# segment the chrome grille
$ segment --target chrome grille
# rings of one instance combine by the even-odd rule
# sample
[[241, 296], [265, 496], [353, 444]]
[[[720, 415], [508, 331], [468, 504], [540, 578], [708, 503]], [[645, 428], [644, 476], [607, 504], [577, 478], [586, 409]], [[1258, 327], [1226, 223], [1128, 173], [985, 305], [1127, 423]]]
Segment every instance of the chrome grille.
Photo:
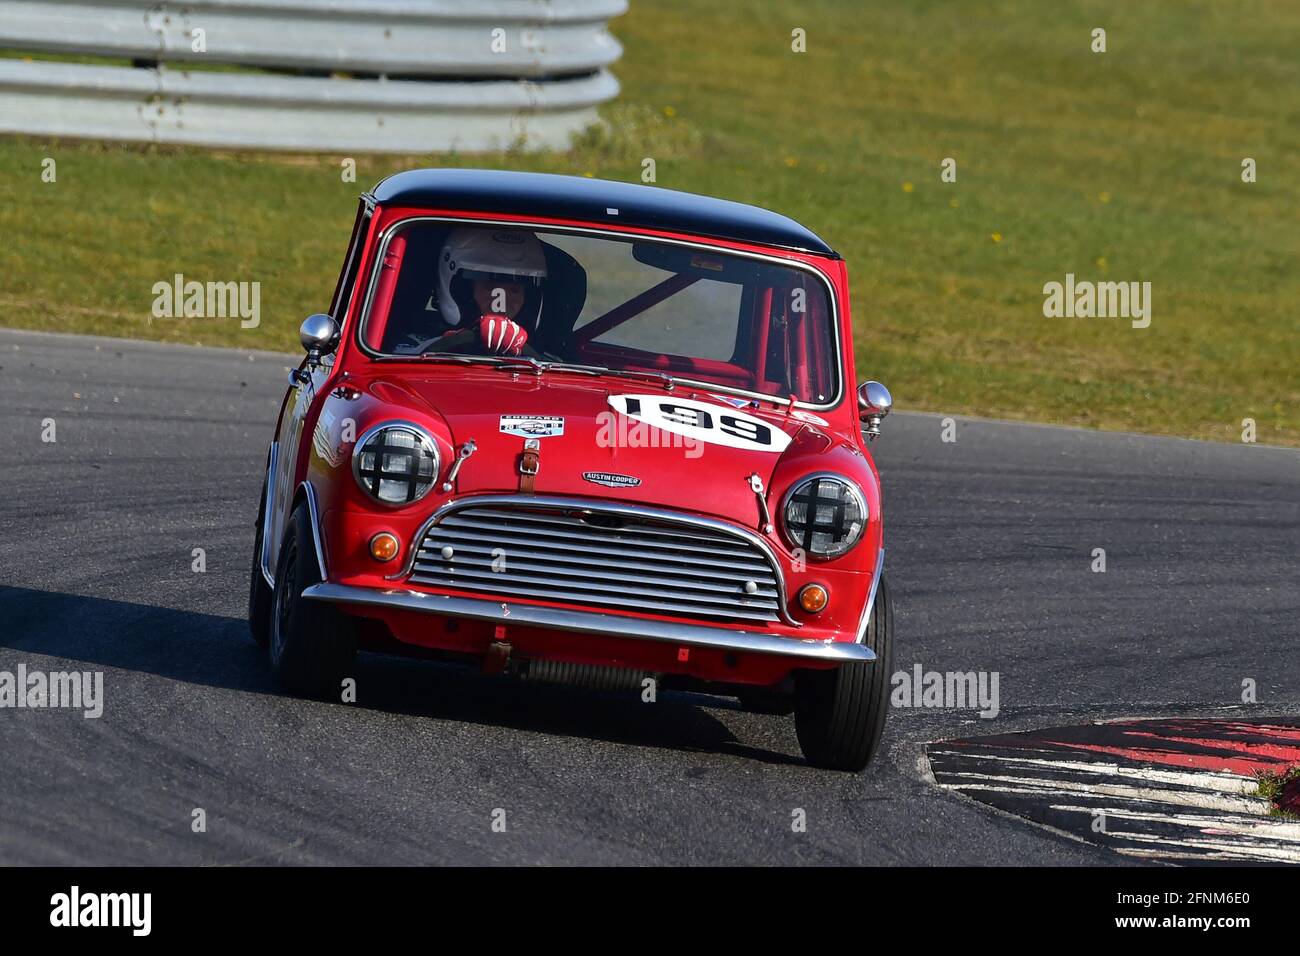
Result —
[[[532, 598], [612, 610], [642, 611], [697, 619], [769, 622], [781, 619], [782, 588], [777, 573], [761, 545], [716, 523], [678, 519], [645, 510], [583, 503], [491, 503], [456, 505], [435, 517], [425, 531], [411, 569], [410, 582], [493, 595]], [[442, 554], [450, 546], [451, 558]]]

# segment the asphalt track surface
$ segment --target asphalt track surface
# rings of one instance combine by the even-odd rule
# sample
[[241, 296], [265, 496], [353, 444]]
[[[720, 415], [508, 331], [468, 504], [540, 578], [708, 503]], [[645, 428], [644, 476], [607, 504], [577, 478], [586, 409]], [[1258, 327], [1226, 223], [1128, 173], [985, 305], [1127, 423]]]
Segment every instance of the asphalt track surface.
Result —
[[[958, 418], [955, 443], [942, 442], [940, 416], [895, 413], [874, 449], [885, 483], [887, 574], [897, 604], [896, 670], [998, 671], [1001, 713], [989, 721], [968, 710], [894, 709], [877, 762], [860, 776], [813, 770], [802, 763], [790, 718], [745, 713], [730, 699], [664, 694], [657, 705], [568, 689], [522, 685], [445, 666], [366, 654], [359, 663], [357, 705], [298, 700], [279, 693], [244, 625], [248, 563], [264, 457], [290, 357], [0, 330], [0, 534], [0, 670], [103, 670], [106, 704], [100, 720], [65, 710], [0, 710], [0, 863], [39, 864], [538, 864], [1134, 864], [1102, 848], [1078, 842], [933, 786], [922, 755], [927, 741], [1123, 717], [1295, 715], [1300, 712], [1300, 452]], [[1242, 680], [1255, 680], [1258, 704], [1242, 705]], [[1093, 548], [1106, 549], [1107, 572], [1091, 571]], [[193, 809], [205, 809], [207, 833], [191, 832]], [[40, 440], [44, 418], [55, 418], [57, 442]], [[205, 549], [206, 573], [192, 572], [193, 548]], [[900, 407], [907, 406], [907, 382], [891, 382]], [[795, 810], [806, 812], [806, 832], [791, 831]], [[492, 830], [495, 809], [505, 809], [506, 832]]]

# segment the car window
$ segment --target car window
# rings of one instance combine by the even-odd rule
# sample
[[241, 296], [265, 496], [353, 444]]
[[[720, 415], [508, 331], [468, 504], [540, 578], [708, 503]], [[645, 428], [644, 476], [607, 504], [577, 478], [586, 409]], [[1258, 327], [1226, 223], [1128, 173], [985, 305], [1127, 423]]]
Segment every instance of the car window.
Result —
[[373, 352], [396, 356], [441, 353], [487, 356], [507, 352], [545, 361], [570, 362], [622, 370], [667, 372], [675, 377], [825, 406], [839, 395], [840, 375], [828, 283], [807, 269], [718, 249], [584, 233], [490, 225], [469, 226], [419, 220], [393, 232], [377, 265], [362, 341]]

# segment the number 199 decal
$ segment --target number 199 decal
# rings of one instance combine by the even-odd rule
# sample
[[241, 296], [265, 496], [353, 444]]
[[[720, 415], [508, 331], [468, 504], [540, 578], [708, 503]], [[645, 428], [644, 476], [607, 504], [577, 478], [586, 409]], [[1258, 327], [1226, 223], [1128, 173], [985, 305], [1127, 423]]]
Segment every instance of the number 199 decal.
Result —
[[789, 445], [791, 438], [784, 431], [754, 416], [732, 408], [691, 399], [650, 394], [609, 396], [608, 403], [614, 410], [626, 416], [672, 433], [705, 442], [738, 448], [779, 453]]

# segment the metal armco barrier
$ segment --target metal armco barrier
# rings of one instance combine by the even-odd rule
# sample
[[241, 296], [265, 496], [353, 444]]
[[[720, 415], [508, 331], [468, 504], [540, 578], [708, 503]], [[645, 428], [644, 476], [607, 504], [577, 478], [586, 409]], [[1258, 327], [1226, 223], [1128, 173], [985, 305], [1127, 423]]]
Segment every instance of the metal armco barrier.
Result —
[[[0, 59], [0, 132], [271, 149], [410, 152], [494, 150], [522, 142], [527, 147], [563, 147], [573, 132], [595, 120], [595, 106], [618, 95], [618, 84], [604, 68], [621, 54], [621, 47], [606, 30], [606, 20], [626, 11], [626, 0], [203, 0], [182, 4], [115, 0], [0, 0], [0, 49], [131, 58], [140, 66], [101, 66], [38, 60]], [[190, 69], [203, 63], [237, 65], [269, 72]]]
[[[621, 45], [606, 31], [606, 21], [626, 11], [626, 0], [339, 0], [197, 0], [187, 3], [151, 3], [143, 0], [0, 0], [0, 46], [16, 49], [177, 61], [233, 63], [256, 66], [401, 75], [531, 77], [590, 73], [617, 60]], [[195, 29], [203, 30], [204, 53], [194, 51]]]

